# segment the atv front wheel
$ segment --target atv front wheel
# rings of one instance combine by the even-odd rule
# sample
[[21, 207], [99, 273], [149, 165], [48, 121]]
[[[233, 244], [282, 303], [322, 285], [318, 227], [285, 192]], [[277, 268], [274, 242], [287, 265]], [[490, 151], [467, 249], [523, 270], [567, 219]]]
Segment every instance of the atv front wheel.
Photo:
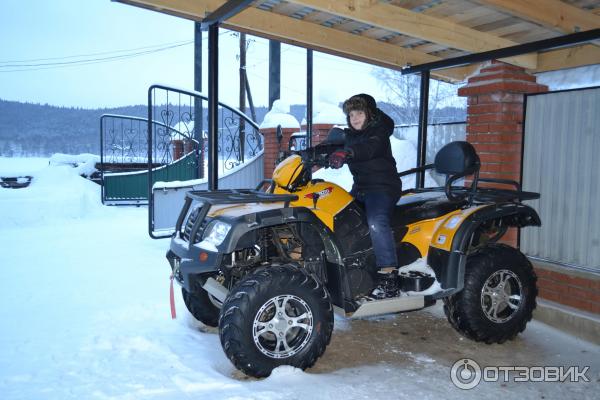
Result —
[[531, 318], [536, 305], [537, 290], [535, 273], [529, 260], [518, 250], [506, 245], [494, 244], [486, 246], [469, 256], [465, 270], [464, 289], [459, 293], [444, 299], [444, 311], [451, 325], [459, 332], [470, 339], [487, 343], [501, 343], [513, 339], [524, 330]]
[[330, 340], [333, 327], [333, 313], [329, 294], [318, 279], [304, 270], [289, 264], [261, 269], [245, 277], [229, 295], [223, 305], [219, 322], [219, 330], [221, 342], [226, 355], [238, 369], [248, 375], [256, 377], [264, 377], [269, 375], [273, 369], [281, 365], [289, 365], [302, 369], [312, 366], [324, 352]]
[[197, 292], [189, 292], [182, 288], [182, 296], [185, 304], [189, 312], [199, 321], [205, 325], [211, 327], [216, 327], [218, 324], [220, 309], [218, 300], [213, 297], [205, 290], [201, 289]]

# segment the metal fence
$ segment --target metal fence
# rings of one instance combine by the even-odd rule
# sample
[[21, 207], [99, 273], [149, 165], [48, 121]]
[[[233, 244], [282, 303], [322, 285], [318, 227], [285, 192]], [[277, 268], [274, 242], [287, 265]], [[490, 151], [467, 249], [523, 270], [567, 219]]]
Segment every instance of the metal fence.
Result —
[[[192, 179], [198, 180], [188, 185], [197, 185], [209, 175], [207, 127], [208, 127], [207, 117], [208, 97], [200, 93], [153, 84], [148, 90], [148, 121], [159, 121], [160, 125], [148, 123], [148, 149], [166, 148], [167, 142], [169, 150], [162, 153], [148, 152], [148, 162], [150, 166], [156, 161], [167, 164], [168, 156], [173, 158], [165, 168], [148, 168], [149, 218], [149, 231], [152, 238], [156, 236], [152, 187], [157, 180], [164, 182], [174, 180], [186, 181]], [[217, 125], [218, 125], [217, 152], [217, 177], [227, 175], [262, 154], [264, 143], [257, 124], [238, 109], [223, 103], [219, 103]], [[167, 172], [171, 166], [187, 158], [196, 175], [188, 178], [170, 179]], [[247, 187], [253, 186], [257, 182], [248, 182]], [[157, 142], [163, 144], [157, 146]]]
[[[206, 112], [209, 99], [202, 93], [172, 88], [160, 85], [154, 85], [149, 88], [148, 101], [148, 120], [156, 120], [161, 122], [162, 126], [152, 124], [150, 139], [152, 143], [157, 142], [166, 149], [165, 144], [171, 143], [171, 151], [151, 155], [152, 161], [157, 160], [163, 163], [168, 163], [169, 153], [173, 154], [173, 145], [183, 145], [176, 141], [183, 141], [185, 154], [194, 149], [198, 155], [198, 178], [204, 178], [207, 173], [208, 164], [205, 156], [208, 152]], [[219, 173], [224, 173], [244, 163], [245, 159], [256, 157], [263, 148], [263, 140], [256, 123], [240, 111], [233, 107], [223, 103], [219, 103], [218, 132], [217, 149], [219, 161]], [[196, 143], [186, 142], [186, 138], [192, 138]], [[166, 130], [162, 127], [167, 126], [171, 128]]]
[[541, 229], [522, 229], [520, 248], [530, 257], [555, 263], [600, 272], [600, 208], [597, 203], [600, 196], [600, 105], [600, 87], [570, 91], [556, 92], [527, 96], [524, 138], [523, 171], [523, 189], [541, 193], [540, 199], [530, 202], [540, 215], [542, 222]]
[[[102, 116], [100, 122], [102, 199], [105, 204], [145, 204], [150, 201], [149, 194], [154, 183], [203, 179], [208, 176], [207, 147], [206, 119], [207, 97], [200, 93], [182, 90], [159, 85], [150, 86], [148, 94], [148, 118], [108, 114]], [[263, 151], [263, 140], [256, 123], [240, 111], [226, 104], [219, 103], [219, 109], [217, 149], [219, 170], [217, 175], [224, 175], [257, 157]]]

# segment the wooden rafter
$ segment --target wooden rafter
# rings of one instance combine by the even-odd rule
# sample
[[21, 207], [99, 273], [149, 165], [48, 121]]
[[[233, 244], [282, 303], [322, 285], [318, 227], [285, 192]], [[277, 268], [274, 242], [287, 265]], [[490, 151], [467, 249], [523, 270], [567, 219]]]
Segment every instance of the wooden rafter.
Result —
[[[443, 42], [429, 38], [429, 40], [402, 34], [395, 29], [393, 18], [382, 18], [380, 14], [373, 12], [382, 9], [404, 12], [402, 6], [415, 6], [414, 10], [424, 11], [420, 13], [404, 9], [413, 17], [428, 17], [433, 19], [416, 19], [420, 22], [446, 21], [440, 27], [456, 27], [465, 35], [465, 28], [477, 36], [468, 37], [468, 40], [479, 40], [483, 37], [492, 37], [522, 42], [553, 35], [539, 27], [541, 20], [546, 20], [545, 26], [553, 26], [555, 31], [574, 26], [590, 28], [575, 17], [585, 15], [585, 21], [589, 21], [591, 15], [595, 24], [599, 17], [600, 7], [587, 11], [557, 0], [469, 0], [479, 2], [474, 8], [465, 11], [461, 3], [456, 9], [460, 13], [451, 15], [452, 3], [436, 3], [439, 7], [428, 10], [423, 7], [433, 3], [429, 0], [395, 0], [386, 4], [373, 0], [334, 0], [329, 2], [312, 0], [292, 0], [294, 5], [283, 3], [276, 9], [282, 12], [286, 4], [292, 7], [302, 4], [305, 10], [315, 9], [301, 20], [251, 6], [225, 23], [224, 27], [264, 37], [390, 68], [398, 69], [409, 63], [415, 65], [439, 60], [475, 51], [461, 48], [466, 46], [449, 46], [448, 41], [454, 33], [448, 32]], [[594, 44], [542, 52], [537, 58], [539, 65], [535, 68], [527, 68], [534, 72], [548, 71], [600, 63], [600, 49]], [[225, 0], [115, 0], [192, 20], [200, 21], [223, 4]], [[484, 32], [478, 31], [477, 21], [487, 19], [500, 12], [520, 16], [520, 21], [516, 20], [511, 24]], [[373, 27], [357, 34], [342, 30], [353, 24], [341, 24], [332, 28], [322, 25], [326, 20], [331, 19], [335, 14], [356, 21], [361, 21]], [[471, 66], [433, 72], [434, 77], [449, 81], [462, 81], [478, 66]], [[341, 4], [355, 4], [361, 11], [360, 18], [348, 14], [351, 10], [336, 14], [333, 10], [322, 11], [329, 3], [339, 8]], [[521, 14], [499, 9], [500, 3], [520, 5]], [[398, 32], [398, 36], [391, 36], [385, 41], [379, 40], [387, 32]], [[551, 15], [562, 17], [564, 21], [558, 24], [551, 23]], [[425, 32], [436, 31], [438, 35], [444, 36], [443, 30], [433, 30], [425, 26]], [[539, 19], [523, 18], [527, 10]], [[547, 5], [551, 2], [559, 4], [558, 10]], [[495, 9], [493, 13], [486, 12], [486, 7]], [[436, 49], [435, 55], [426, 53]], [[370, 20], [369, 15], [374, 15], [375, 20]], [[414, 26], [409, 29], [418, 29]]]
[[[518, 43], [483, 32], [468, 28], [450, 21], [415, 12], [393, 5], [367, 0], [331, 0], [327, 1], [317, 0], [289, 0], [289, 2], [302, 5], [341, 16], [385, 29], [446, 46], [469, 51], [473, 53], [513, 46]], [[536, 68], [537, 63], [536, 54], [530, 54], [503, 60], [530, 69]]]
[[[263, 11], [254, 7], [249, 7], [223, 23], [224, 27], [278, 40], [284, 42], [302, 46], [390, 68], [398, 69], [408, 64], [418, 64], [440, 60], [441, 58], [424, 53], [390, 44], [355, 34], [349, 33], [277, 14], [269, 11]], [[188, 0], [117, 0], [122, 2], [188, 18], [194, 20], [201, 20], [225, 2], [221, 0], [189, 1]], [[464, 67], [438, 71], [431, 75], [452, 82], [463, 81], [466, 75], [472, 71], [473, 67]]]
[[544, 52], [539, 54], [538, 68], [534, 72], [541, 72], [557, 70], [582, 66], [600, 64], [600, 48], [594, 45], [587, 44], [587, 45], [572, 47]]
[[483, 5], [494, 7], [499, 10], [521, 18], [527, 20], [535, 22], [546, 27], [558, 30], [565, 33], [570, 33], [600, 28], [600, 16], [559, 0], [474, 0]]

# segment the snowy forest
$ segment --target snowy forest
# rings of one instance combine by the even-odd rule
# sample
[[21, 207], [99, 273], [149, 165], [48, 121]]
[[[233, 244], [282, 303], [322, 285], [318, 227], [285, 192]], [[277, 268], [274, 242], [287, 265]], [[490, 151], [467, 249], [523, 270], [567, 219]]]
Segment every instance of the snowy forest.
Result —
[[[137, 105], [112, 108], [89, 109], [61, 107], [47, 105], [0, 100], [0, 156], [13, 157], [49, 156], [57, 152], [71, 154], [91, 153], [99, 154], [99, 147], [100, 117], [104, 114], [115, 114], [147, 118], [147, 105]], [[466, 110], [461, 108], [453, 107], [444, 107], [436, 109], [434, 122], [452, 122], [465, 120]], [[407, 120], [405, 116], [409, 114], [415, 115], [414, 110], [410, 114], [406, 108], [396, 105], [380, 101], [379, 106], [393, 117], [397, 124], [409, 124], [417, 121]], [[299, 121], [305, 118], [305, 105], [291, 105], [290, 112]], [[259, 124], [268, 110], [264, 107], [257, 107], [255, 113]]]

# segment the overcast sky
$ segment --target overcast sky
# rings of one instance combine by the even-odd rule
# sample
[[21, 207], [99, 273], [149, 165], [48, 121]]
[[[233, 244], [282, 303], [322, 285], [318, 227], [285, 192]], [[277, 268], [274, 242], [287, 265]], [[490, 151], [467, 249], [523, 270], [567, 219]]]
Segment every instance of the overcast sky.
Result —
[[[66, 106], [93, 108], [146, 103], [148, 87], [155, 82], [193, 90], [193, 22], [106, 0], [2, 0], [3, 9], [0, 15], [0, 99]], [[355, 93], [364, 92], [372, 93], [378, 100], [386, 100], [373, 74], [373, 66], [315, 52], [314, 57], [314, 99], [339, 102]], [[282, 45], [282, 78], [281, 98], [290, 104], [304, 104], [306, 99], [306, 50], [297, 47]], [[220, 100], [235, 105], [238, 101], [238, 67], [239, 39], [227, 31], [220, 29]], [[255, 105], [266, 105], [268, 101], [268, 40], [251, 37], [247, 58], [248, 75]], [[88, 59], [89, 63], [72, 63]], [[205, 83], [208, 69], [204, 68]]]

